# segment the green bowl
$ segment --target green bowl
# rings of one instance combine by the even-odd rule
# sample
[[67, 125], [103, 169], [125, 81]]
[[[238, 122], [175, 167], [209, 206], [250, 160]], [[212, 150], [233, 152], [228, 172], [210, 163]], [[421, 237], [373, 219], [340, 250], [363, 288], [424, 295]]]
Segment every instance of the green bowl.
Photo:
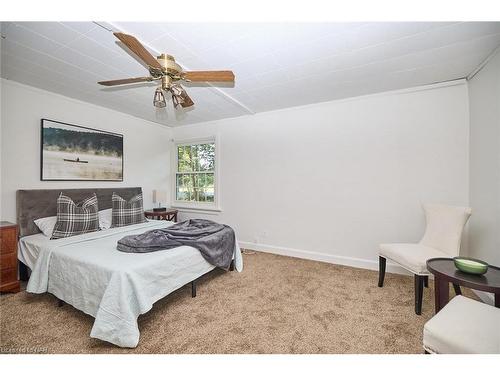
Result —
[[455, 266], [460, 271], [471, 274], [481, 275], [487, 272], [488, 268], [488, 264], [487, 263], [477, 259], [465, 257], [456, 257], [453, 258]]

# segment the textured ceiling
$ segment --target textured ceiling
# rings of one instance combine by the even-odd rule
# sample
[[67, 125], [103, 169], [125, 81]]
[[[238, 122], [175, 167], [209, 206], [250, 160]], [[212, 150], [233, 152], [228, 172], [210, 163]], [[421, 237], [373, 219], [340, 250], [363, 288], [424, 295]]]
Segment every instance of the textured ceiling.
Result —
[[[239, 116], [253, 113], [463, 78], [472, 72], [500, 43], [500, 22], [468, 23], [240, 23], [184, 23], [76, 22], [1, 22], [1, 77], [113, 109], [158, 123], [174, 126]], [[118, 43], [111, 31], [120, 31], [134, 35], [155, 55], [161, 52], [172, 54], [185, 70], [232, 69], [237, 77], [234, 87], [196, 87], [186, 84], [186, 88], [196, 106], [190, 111], [174, 111], [170, 102], [165, 109], [156, 109], [151, 105], [155, 84], [150, 83], [111, 88], [97, 85], [96, 81], [147, 75], [147, 71]]]

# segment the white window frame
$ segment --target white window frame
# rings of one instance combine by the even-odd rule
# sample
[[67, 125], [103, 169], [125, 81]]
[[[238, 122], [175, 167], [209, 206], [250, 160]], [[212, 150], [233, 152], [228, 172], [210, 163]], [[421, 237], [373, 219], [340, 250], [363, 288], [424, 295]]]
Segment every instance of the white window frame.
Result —
[[[219, 137], [215, 136], [210, 137], [176, 140], [174, 140], [172, 163], [172, 182], [171, 197], [172, 207], [184, 210], [220, 212], [221, 211], [219, 194], [220, 190], [219, 181], [220, 160]], [[214, 182], [214, 202], [189, 202], [177, 200], [176, 178], [178, 173], [178, 146], [194, 145], [199, 144], [203, 144], [206, 143], [215, 143], [215, 159]]]

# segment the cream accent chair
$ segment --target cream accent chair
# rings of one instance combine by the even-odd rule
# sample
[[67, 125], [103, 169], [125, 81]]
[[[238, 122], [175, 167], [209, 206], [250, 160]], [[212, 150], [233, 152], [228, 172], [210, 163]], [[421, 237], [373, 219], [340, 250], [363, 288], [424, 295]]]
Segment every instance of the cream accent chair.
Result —
[[[458, 256], [460, 248], [461, 240], [463, 229], [467, 221], [471, 214], [471, 209], [467, 207], [461, 207], [431, 204], [423, 204], [426, 218], [426, 228], [425, 233], [421, 241], [417, 244], [403, 243], [381, 244], [379, 252], [379, 287], [383, 287], [387, 259], [393, 261], [414, 274], [415, 292], [415, 313], [420, 316], [422, 308], [423, 288], [428, 286], [428, 278], [430, 274], [426, 267], [426, 263], [428, 259], [440, 257], [444, 257], [448, 258]], [[460, 294], [460, 289], [458, 285], [454, 285], [456, 294]]]
[[500, 354], [500, 309], [462, 296], [456, 296], [448, 303], [432, 318], [424, 325], [423, 334], [423, 346], [426, 353], [451, 354]]

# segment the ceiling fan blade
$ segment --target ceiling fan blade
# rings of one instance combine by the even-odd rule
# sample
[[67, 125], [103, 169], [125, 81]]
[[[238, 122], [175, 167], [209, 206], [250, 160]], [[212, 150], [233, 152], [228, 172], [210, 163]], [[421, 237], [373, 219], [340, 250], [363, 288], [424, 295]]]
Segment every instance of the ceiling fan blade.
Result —
[[197, 82], [234, 82], [235, 77], [232, 71], [188, 71], [183, 73], [183, 78], [190, 81]]
[[157, 60], [135, 37], [130, 35], [118, 32], [112, 33], [133, 52], [144, 62], [149, 66], [156, 68], [161, 70], [162, 68]]
[[177, 84], [173, 84], [172, 86], [171, 84], [170, 90], [172, 94], [172, 101], [173, 99], [174, 106], [176, 109], [179, 105], [185, 108], [190, 107], [194, 105], [194, 103], [182, 86], [181, 86]]
[[153, 77], [138, 77], [136, 78], [119, 79], [115, 80], [103, 81], [98, 82], [98, 84], [106, 86], [113, 86], [127, 84], [133, 83], [144, 82], [153, 81]]

